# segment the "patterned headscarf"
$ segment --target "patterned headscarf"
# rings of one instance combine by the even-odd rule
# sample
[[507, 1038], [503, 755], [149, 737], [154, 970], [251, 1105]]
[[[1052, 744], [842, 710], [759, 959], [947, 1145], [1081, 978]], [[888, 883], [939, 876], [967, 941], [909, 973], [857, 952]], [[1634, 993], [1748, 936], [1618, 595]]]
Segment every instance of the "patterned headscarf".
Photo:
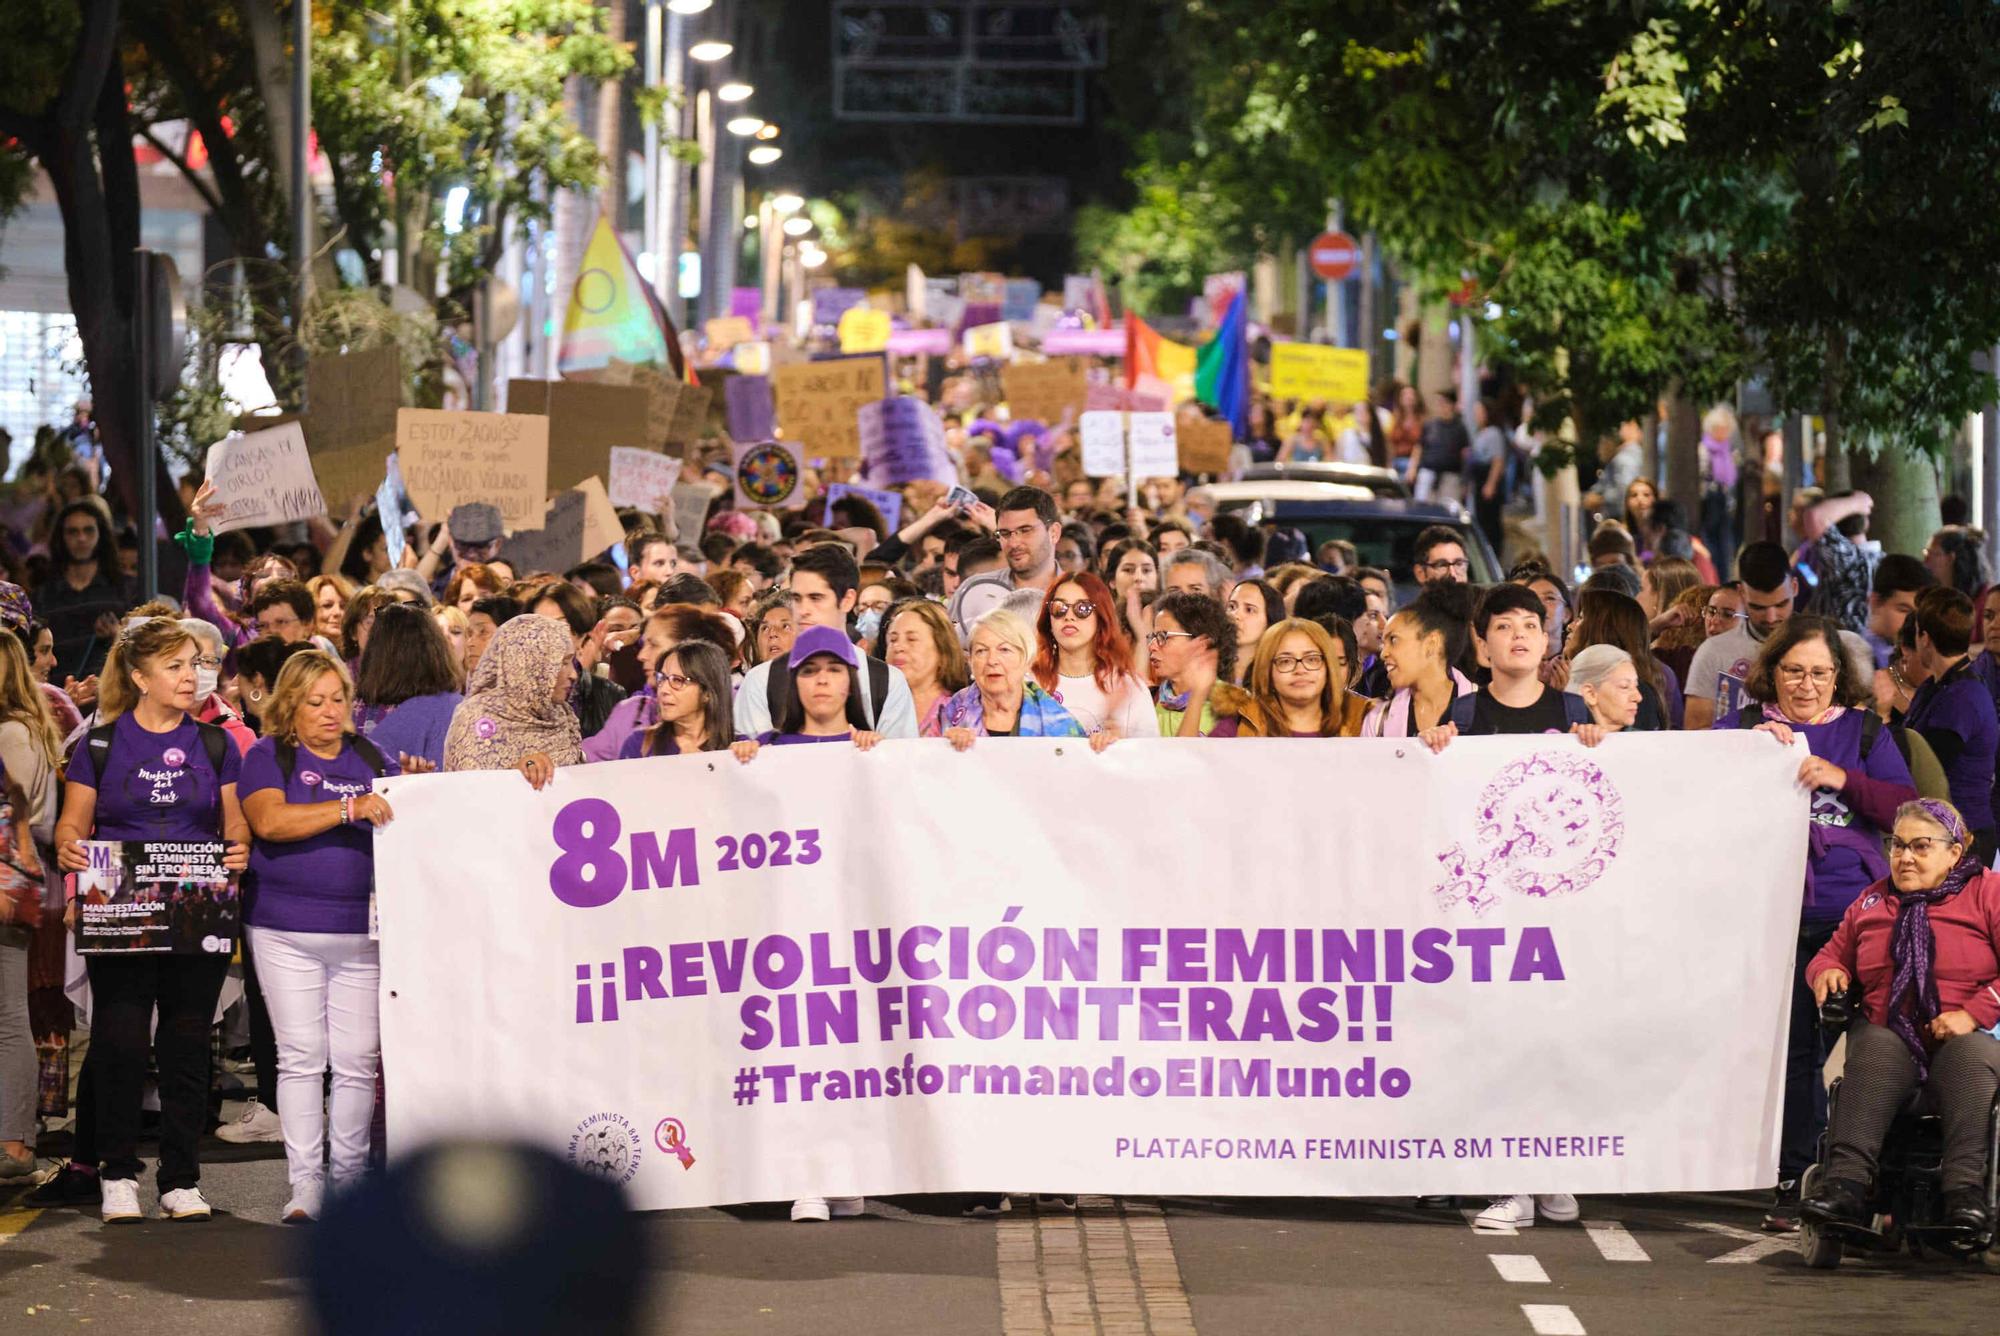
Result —
[[512, 769], [529, 753], [545, 752], [557, 766], [579, 764], [583, 759], [578, 718], [566, 703], [553, 695], [562, 670], [574, 657], [574, 645], [565, 623], [531, 614], [514, 617], [499, 628], [476, 667], [467, 694], [454, 713], [445, 744], [445, 770]]
[[0, 581], [0, 628], [18, 633], [30, 625], [33, 618], [33, 612], [29, 596], [19, 585]]
[[1899, 905], [1889, 947], [1893, 970], [1887, 1014], [1890, 1028], [1901, 1037], [1915, 1060], [1920, 1081], [1928, 1075], [1928, 1053], [1919, 1026], [1936, 1018], [1942, 1009], [1934, 971], [1935, 935], [1929, 919], [1929, 907], [1950, 899], [1984, 869], [1972, 852], [1969, 834], [1959, 813], [1949, 803], [1925, 797], [1912, 804], [1943, 829], [1951, 841], [1966, 850], [1936, 888], [1928, 891], [1897, 891]]

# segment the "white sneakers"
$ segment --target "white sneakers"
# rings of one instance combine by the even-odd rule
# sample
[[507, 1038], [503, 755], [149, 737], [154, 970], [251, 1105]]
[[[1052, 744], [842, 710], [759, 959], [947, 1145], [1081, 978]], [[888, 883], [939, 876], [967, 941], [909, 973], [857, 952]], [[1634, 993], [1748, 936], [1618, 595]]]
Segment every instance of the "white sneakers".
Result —
[[129, 1179], [104, 1179], [101, 1183], [101, 1217], [105, 1224], [134, 1222], [144, 1219], [139, 1202], [137, 1181]]
[[1472, 1222], [1475, 1229], [1520, 1229], [1534, 1226], [1538, 1212], [1542, 1218], [1554, 1223], [1572, 1223], [1579, 1219], [1580, 1210], [1575, 1197], [1569, 1194], [1517, 1194], [1493, 1198], [1488, 1207], [1477, 1215]]
[[864, 1209], [865, 1199], [860, 1197], [809, 1197], [795, 1200], [791, 1209], [791, 1221], [796, 1222], [824, 1222], [832, 1218], [846, 1218], [860, 1215]]
[[291, 1197], [280, 1214], [282, 1222], [290, 1224], [318, 1221], [323, 1206], [324, 1184], [322, 1179], [314, 1178], [293, 1184]]
[[[101, 1185], [101, 1219], [107, 1224], [136, 1222], [145, 1218], [140, 1205], [138, 1183], [131, 1179], [103, 1179]], [[208, 1220], [213, 1210], [197, 1186], [167, 1191], [160, 1196], [160, 1212], [163, 1217], [172, 1220]]]
[[256, 1099], [245, 1101], [243, 1112], [233, 1120], [223, 1124], [215, 1133], [218, 1139], [235, 1144], [262, 1143], [274, 1143], [282, 1141], [282, 1129], [279, 1115]]

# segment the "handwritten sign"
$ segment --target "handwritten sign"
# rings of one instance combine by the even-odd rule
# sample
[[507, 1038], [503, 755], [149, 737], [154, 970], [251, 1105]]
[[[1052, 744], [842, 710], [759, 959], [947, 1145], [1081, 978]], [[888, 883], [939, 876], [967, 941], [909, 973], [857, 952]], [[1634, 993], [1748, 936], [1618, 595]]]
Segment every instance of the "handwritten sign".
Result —
[[886, 347], [892, 328], [891, 318], [887, 312], [868, 306], [856, 306], [850, 308], [841, 315], [838, 326], [840, 351], [853, 354], [882, 352]]
[[708, 387], [696, 384], [683, 384], [680, 388], [674, 415], [667, 437], [668, 444], [684, 446], [697, 442], [706, 433], [708, 413], [714, 392]]
[[964, 347], [968, 356], [975, 358], [985, 358], [996, 361], [1004, 361], [1011, 357], [1013, 349], [1012, 331], [1011, 326], [1004, 322], [992, 322], [966, 328], [963, 338]]
[[739, 374], [725, 383], [725, 411], [728, 434], [738, 441], [759, 441], [773, 438], [775, 429], [775, 414], [771, 383], [766, 375]]
[[867, 484], [879, 488], [924, 479], [951, 483], [957, 476], [944, 447], [944, 425], [934, 409], [924, 400], [908, 397], [881, 399], [863, 406], [856, 414]]
[[698, 544], [703, 532], [708, 509], [717, 497], [723, 494], [724, 489], [713, 484], [701, 482], [683, 482], [675, 485], [672, 491], [673, 500], [672, 515], [677, 544], [691, 546]]
[[1191, 417], [1179, 424], [1177, 437], [1180, 471], [1195, 473], [1222, 473], [1229, 469], [1233, 438], [1231, 426], [1228, 422]]
[[400, 357], [393, 345], [344, 354], [316, 356], [308, 361], [306, 439], [312, 451], [344, 449], [388, 440], [396, 431], [402, 379]]
[[796, 445], [785, 440], [738, 445], [734, 453], [734, 474], [737, 505], [741, 508], [796, 509], [805, 503], [804, 468]]
[[787, 438], [797, 443], [807, 455], [829, 458], [853, 458], [863, 453], [856, 414], [864, 406], [882, 399], [886, 384], [884, 359], [879, 354], [779, 366], [775, 372], [778, 420]]
[[734, 315], [709, 319], [705, 324], [704, 329], [710, 349], [718, 353], [756, 338], [756, 329], [748, 318]]
[[313, 451], [310, 459], [323, 497], [334, 498], [328, 513], [338, 508], [343, 515], [346, 505], [355, 498], [370, 496], [383, 475], [387, 458], [393, 452], [394, 433], [371, 443], [335, 449]]
[[615, 507], [630, 507], [654, 513], [667, 509], [671, 502], [672, 490], [682, 471], [682, 459], [647, 449], [620, 446], [611, 448], [608, 494], [610, 503]]
[[607, 475], [611, 445], [647, 442], [651, 407], [649, 392], [635, 382], [643, 368], [634, 368], [635, 384], [627, 386], [571, 381], [512, 380], [508, 387], [507, 407], [509, 415], [538, 415], [547, 418], [549, 446], [545, 489], [573, 487], [586, 477]]
[[584, 496], [584, 526], [582, 538], [582, 550], [585, 557], [595, 557], [625, 539], [624, 528], [602, 482], [594, 475], [572, 490]]
[[1174, 477], [1179, 468], [1174, 414], [1165, 412], [1131, 413], [1128, 420], [1129, 467], [1132, 475], [1137, 478]]
[[647, 393], [646, 427], [641, 441], [648, 446], [663, 446], [669, 442], [684, 383], [654, 368], [642, 366], [635, 374], [633, 384]]
[[879, 490], [842, 483], [828, 486], [822, 524], [830, 528], [835, 526], [834, 503], [845, 495], [859, 497], [872, 503], [884, 518], [889, 533], [893, 534], [899, 529], [903, 502], [901, 494], [893, 491]]
[[1094, 410], [1083, 413], [1077, 422], [1082, 465], [1086, 474], [1092, 477], [1112, 477], [1125, 473], [1125, 437], [1123, 415], [1118, 411]]
[[291, 423], [226, 439], [209, 448], [206, 477], [216, 487], [216, 499], [228, 508], [213, 528], [216, 533], [307, 519], [327, 512], [299, 424]]
[[520, 530], [540, 524], [548, 491], [550, 418], [522, 413], [487, 413], [402, 409], [397, 416], [396, 446], [409, 495], [421, 514], [446, 516], [454, 506], [469, 502], [488, 502], [500, 508], [506, 526]]
[[1067, 409], [1080, 414], [1086, 406], [1089, 388], [1086, 369], [1080, 359], [1071, 358], [1037, 363], [1014, 363], [1003, 368], [1001, 374], [1003, 388], [1011, 416], [1015, 421], [1036, 420], [1051, 424], [1059, 422]]
[[1271, 345], [1271, 385], [1274, 396], [1304, 400], [1323, 400], [1333, 404], [1351, 404], [1368, 398], [1368, 356], [1364, 351], [1313, 344], [1291, 342]]
[[568, 489], [558, 494], [541, 513], [538, 529], [512, 533], [503, 541], [499, 555], [521, 576], [542, 572], [561, 574], [583, 561], [587, 498], [580, 489]]

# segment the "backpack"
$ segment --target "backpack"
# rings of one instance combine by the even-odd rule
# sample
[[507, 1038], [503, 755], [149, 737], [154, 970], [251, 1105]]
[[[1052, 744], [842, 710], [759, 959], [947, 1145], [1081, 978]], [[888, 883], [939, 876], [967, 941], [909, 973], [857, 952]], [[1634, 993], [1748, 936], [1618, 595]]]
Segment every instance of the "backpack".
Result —
[[[386, 756], [373, 742], [357, 733], [349, 737], [355, 751], [370, 768], [377, 779], [385, 777], [388, 773], [388, 764]], [[275, 758], [285, 781], [288, 786], [293, 775], [297, 759], [297, 745], [288, 739], [280, 738], [275, 741]]]
[[[225, 758], [234, 744], [225, 730], [216, 725], [196, 720], [195, 724], [213, 773], [220, 778]], [[114, 735], [115, 721], [90, 730], [85, 741], [92, 764], [92, 772], [101, 782]]]
[[[780, 729], [794, 695], [792, 686], [793, 678], [789, 665], [783, 659], [774, 659], [766, 682], [766, 697], [772, 730]], [[869, 701], [878, 715], [886, 700], [890, 689], [889, 667], [884, 661], [871, 655], [863, 655], [863, 664], [869, 676]], [[874, 729], [875, 720], [860, 700], [859, 682], [851, 683], [848, 704], [848, 719], [855, 728], [863, 730]]]
[[[1883, 720], [1872, 710], [1866, 710], [1859, 745], [1859, 758], [1864, 764], [1885, 728]], [[1905, 730], [1898, 726], [1889, 726], [1888, 730], [1908, 766], [1911, 755], [1911, 747]], [[1753, 729], [1765, 722], [1760, 711], [1754, 713], [1747, 708], [1738, 712], [1736, 727], [1740, 729]]]
[[[1474, 691], [1454, 696], [1448, 718], [1461, 734], [1467, 734], [1474, 723], [1478, 693]], [[1569, 692], [1561, 692], [1566, 724], [1572, 727], [1594, 723], [1594, 719], [1587, 704], [1581, 697]]]

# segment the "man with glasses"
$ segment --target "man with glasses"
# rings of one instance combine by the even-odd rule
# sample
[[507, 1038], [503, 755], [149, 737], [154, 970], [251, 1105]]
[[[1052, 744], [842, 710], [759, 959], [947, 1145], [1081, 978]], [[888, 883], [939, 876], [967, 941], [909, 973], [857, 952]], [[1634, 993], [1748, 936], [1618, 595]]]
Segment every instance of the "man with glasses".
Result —
[[1469, 563], [1462, 534], [1446, 525], [1431, 525], [1418, 534], [1413, 550], [1413, 570], [1416, 583], [1422, 585], [1438, 582], [1467, 583], [1469, 576]]
[[[1786, 550], [1773, 542], [1752, 542], [1739, 553], [1737, 589], [1744, 605], [1742, 619], [1729, 629], [1717, 634], [1715, 616], [1705, 614], [1710, 634], [1693, 656], [1685, 689], [1685, 729], [1692, 731], [1733, 724], [1747, 697], [1743, 686], [1765, 640], [1791, 617], [1795, 610], [1796, 586]], [[1863, 681], [1870, 680], [1874, 671], [1873, 656], [1866, 641], [1852, 631], [1841, 630], [1840, 638]]]
[[1055, 549], [1061, 535], [1060, 513], [1053, 497], [1036, 486], [1021, 486], [1005, 494], [996, 509], [995, 539], [1000, 543], [1012, 588], [1033, 587], [1047, 592], [1059, 574]]

